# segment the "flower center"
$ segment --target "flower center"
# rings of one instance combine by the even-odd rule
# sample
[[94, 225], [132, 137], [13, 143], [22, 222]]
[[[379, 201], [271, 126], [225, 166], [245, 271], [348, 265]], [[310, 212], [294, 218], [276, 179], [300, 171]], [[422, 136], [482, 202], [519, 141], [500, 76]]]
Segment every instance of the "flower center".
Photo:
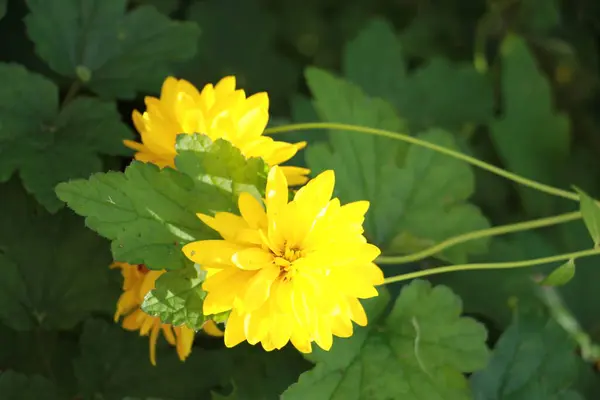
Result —
[[276, 265], [280, 266], [280, 273], [279, 278], [285, 281], [289, 281], [296, 275], [297, 271], [293, 264], [293, 262], [302, 257], [302, 251], [294, 248], [290, 248], [286, 245], [282, 256], [276, 256], [274, 261]]

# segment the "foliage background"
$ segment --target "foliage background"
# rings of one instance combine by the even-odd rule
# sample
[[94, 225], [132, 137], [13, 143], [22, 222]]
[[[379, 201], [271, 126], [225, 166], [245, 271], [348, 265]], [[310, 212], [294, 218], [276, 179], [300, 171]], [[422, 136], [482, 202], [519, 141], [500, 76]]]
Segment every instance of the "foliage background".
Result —
[[[313, 365], [291, 349], [269, 354], [247, 345], [226, 351], [219, 340], [198, 335], [192, 356], [182, 365], [171, 347], [161, 342], [158, 368], [149, 366], [146, 339], [122, 330], [111, 318], [120, 289], [120, 275], [108, 270], [111, 259], [109, 244], [84, 227], [83, 220], [64, 208], [53, 192], [55, 183], [105, 170], [122, 170], [132, 157], [119, 141], [134, 134], [130, 119], [132, 109], [144, 110], [143, 95], [157, 95], [163, 78], [172, 73], [199, 86], [233, 73], [247, 93], [266, 90], [271, 97], [272, 124], [324, 120], [400, 130], [428, 138], [534, 179], [565, 188], [574, 183], [596, 197], [600, 196], [600, 135], [599, 61], [600, 3], [594, 0], [304, 0], [135, 0], [0, 0], [0, 255], [0, 399], [113, 399], [136, 398], [189, 399], [275, 399]], [[309, 149], [292, 161], [314, 169], [336, 168], [338, 195], [345, 201], [366, 197], [374, 203], [367, 224], [367, 235], [387, 252], [417, 250], [461, 232], [573, 210], [572, 204], [518, 188], [509, 182], [438, 155], [390, 142], [343, 133], [310, 132], [288, 134], [283, 140], [309, 140]], [[475, 399], [594, 399], [600, 395], [600, 378], [593, 366], [595, 357], [582, 357], [578, 343], [551, 316], [558, 310], [531, 278], [552, 270], [553, 265], [532, 270], [464, 272], [432, 277], [430, 282], [447, 286], [462, 299], [464, 312], [485, 324], [492, 356], [489, 366], [469, 377]], [[592, 246], [581, 221], [558, 227], [471, 243], [424, 262], [384, 268], [387, 275], [430, 267], [444, 262], [506, 261], [545, 256]], [[550, 294], [559, 296], [592, 341], [600, 341], [600, 274], [596, 257], [578, 261], [575, 279]], [[323, 391], [302, 392], [301, 382], [286, 393], [287, 398], [335, 398]], [[377, 392], [359, 390], [356, 398], [392, 398], [382, 390], [397, 378], [390, 375]], [[435, 399], [427, 392], [401, 397]], [[396, 297], [401, 284], [389, 289]], [[384, 362], [374, 358], [364, 364]]]

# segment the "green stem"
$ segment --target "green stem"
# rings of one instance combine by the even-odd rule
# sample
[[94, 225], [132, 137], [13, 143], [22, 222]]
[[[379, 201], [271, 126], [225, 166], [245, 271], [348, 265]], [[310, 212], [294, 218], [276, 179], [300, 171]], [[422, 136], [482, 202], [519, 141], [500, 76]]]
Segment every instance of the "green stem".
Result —
[[379, 256], [376, 261], [379, 264], [402, 264], [417, 261], [434, 255], [450, 247], [472, 240], [499, 235], [554, 225], [571, 221], [576, 220], [582, 217], [581, 212], [577, 211], [575, 212], [567, 213], [550, 217], [544, 218], [486, 229], [471, 232], [461, 235], [456, 236], [444, 241], [422, 251], [404, 256]]
[[354, 125], [335, 123], [316, 122], [314, 123], [303, 123], [280, 126], [275, 127], [265, 130], [265, 134], [272, 134], [302, 130], [324, 129], [354, 131], [390, 138], [403, 141], [439, 152], [463, 161], [518, 183], [548, 194], [579, 202], [579, 196], [575, 193], [567, 191], [548, 185], [526, 178], [510, 172], [457, 151], [452, 150], [408, 135], [385, 130]]
[[530, 267], [555, 262], [591, 256], [600, 254], [600, 247], [594, 249], [586, 250], [547, 257], [527, 260], [514, 262], [490, 263], [481, 263], [454, 265], [428, 269], [391, 277], [384, 280], [384, 284], [393, 283], [426, 276], [456, 271], [473, 270], [504, 269], [521, 268]]

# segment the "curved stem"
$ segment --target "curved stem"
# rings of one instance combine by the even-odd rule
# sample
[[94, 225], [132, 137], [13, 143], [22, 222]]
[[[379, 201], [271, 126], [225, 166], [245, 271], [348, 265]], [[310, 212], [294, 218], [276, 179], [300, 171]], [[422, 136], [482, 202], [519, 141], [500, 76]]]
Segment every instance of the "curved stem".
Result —
[[383, 284], [387, 284], [432, 275], [450, 272], [469, 270], [505, 269], [530, 267], [549, 263], [591, 256], [600, 254], [600, 247], [594, 249], [586, 250], [547, 257], [514, 262], [490, 263], [480, 263], [456, 265], [433, 268], [395, 276], [385, 279]]
[[376, 263], [381, 264], [402, 264], [417, 261], [439, 253], [445, 249], [468, 241], [488, 237], [543, 227], [568, 222], [582, 218], [581, 211], [577, 211], [549, 217], [486, 229], [471, 232], [450, 238], [424, 250], [419, 252], [403, 256], [381, 256], [377, 258]]
[[360, 132], [399, 140], [433, 150], [463, 161], [518, 183], [548, 194], [579, 202], [579, 196], [575, 193], [567, 191], [548, 185], [520, 176], [460, 152], [449, 149], [408, 135], [385, 130], [347, 124], [318, 122], [320, 123], [303, 123], [286, 125], [270, 128], [265, 130], [265, 134], [273, 134], [300, 130], [323, 129], [342, 130]]

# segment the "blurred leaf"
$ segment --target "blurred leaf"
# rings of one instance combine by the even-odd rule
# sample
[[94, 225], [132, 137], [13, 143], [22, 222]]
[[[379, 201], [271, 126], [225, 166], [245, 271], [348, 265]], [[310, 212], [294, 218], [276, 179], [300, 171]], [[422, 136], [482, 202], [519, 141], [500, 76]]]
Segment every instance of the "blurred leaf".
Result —
[[55, 387], [53, 383], [45, 378], [37, 375], [28, 376], [8, 370], [0, 373], [0, 397], [4, 400], [58, 400], [59, 398]]
[[42, 329], [69, 329], [95, 311], [105, 311], [114, 306], [114, 298], [109, 285], [109, 274], [110, 254], [105, 250], [107, 243], [85, 228], [83, 221], [67, 211], [52, 216], [41, 210], [36, 210], [36, 204], [27, 197], [17, 185], [4, 185], [1, 190], [3, 207], [0, 211], [1, 226], [0, 235], [0, 317], [7, 326], [20, 331], [31, 330], [38, 327]]
[[[535, 180], [550, 184], [556, 183], [556, 178], [569, 155], [570, 139], [570, 123], [566, 115], [553, 111], [551, 88], [546, 79], [539, 70], [523, 39], [510, 35], [502, 44], [502, 86], [504, 105], [504, 116], [491, 123], [491, 137], [502, 159], [509, 170]], [[556, 198], [519, 186], [518, 189], [525, 207], [530, 215], [547, 215], [553, 211]]]
[[575, 260], [571, 259], [550, 273], [544, 280], [540, 282], [540, 285], [545, 286], [560, 286], [564, 285], [574, 278], [575, 274]]
[[561, 22], [560, 4], [559, 0], [520, 0], [517, 18], [519, 23], [523, 26], [526, 31], [541, 35], [546, 34], [550, 31], [558, 26]]
[[0, 0], [0, 21], [6, 14], [7, 8], [7, 4], [8, 0]]
[[583, 218], [584, 222], [593, 241], [595, 246], [600, 246], [600, 206], [597, 201], [592, 198], [584, 192], [579, 189], [576, 189], [580, 197], [580, 208]]
[[0, 77], [5, 84], [0, 87], [0, 119], [3, 123], [0, 127], [0, 182], [6, 181], [18, 170], [26, 190], [31, 193], [51, 212], [57, 212], [63, 205], [54, 194], [54, 187], [57, 183], [71, 178], [86, 177], [92, 173], [102, 170], [101, 154], [128, 154], [121, 141], [132, 136], [131, 132], [121, 121], [114, 103], [103, 102], [97, 99], [81, 97], [69, 103], [59, 112], [58, 97], [58, 89], [51, 81], [16, 64], [0, 64]]
[[582, 396], [569, 389], [577, 377], [577, 361], [574, 343], [562, 328], [544, 312], [539, 310], [526, 312], [518, 309], [511, 325], [504, 333], [496, 345], [489, 365], [482, 371], [477, 372], [472, 376], [471, 381], [476, 400], [498, 400], [502, 399], [521, 400], [541, 399], [548, 400], [583, 400]]
[[485, 123], [491, 119], [493, 114], [493, 94], [490, 82], [470, 65], [455, 64], [440, 58], [433, 58], [423, 67], [407, 76], [400, 42], [391, 25], [384, 20], [374, 18], [346, 48], [344, 54], [343, 69], [345, 77], [357, 84], [369, 95], [383, 98], [397, 107], [400, 116], [408, 122], [411, 130], [416, 131], [432, 127], [442, 127], [454, 130], [463, 128], [465, 124], [478, 124]]
[[271, 99], [271, 104], [277, 107], [278, 103], [286, 99], [295, 90], [301, 69], [280, 53], [276, 44], [276, 19], [257, 4], [257, 0], [220, 0], [209, 2], [195, 2], [191, 5], [188, 15], [189, 20], [197, 22], [202, 29], [197, 56], [182, 67], [182, 76], [201, 86], [210, 82], [215, 83], [225, 75], [235, 75], [238, 85], [250, 93], [267, 90]]
[[[314, 173], [333, 167], [336, 171], [336, 193], [344, 202], [367, 200], [372, 204], [365, 223], [367, 233], [373, 241], [379, 244], [386, 243], [396, 234], [396, 238], [391, 246], [391, 251], [410, 252], [421, 250], [453, 235], [489, 226], [487, 221], [476, 207], [464, 201], [474, 192], [474, 178], [471, 168], [464, 163], [416, 146], [409, 146], [403, 142], [355, 132], [334, 131], [329, 134], [331, 148], [325, 144], [315, 144], [308, 148], [306, 154], [307, 160]], [[308, 84], [313, 94], [315, 107], [325, 121], [348, 123], [397, 131], [401, 124], [390, 106], [381, 100], [368, 98], [355, 86], [318, 69], [308, 69], [306, 73]], [[447, 251], [442, 256], [457, 262], [464, 262], [468, 254], [486, 250], [486, 241], [474, 241]], [[451, 135], [442, 131], [433, 131], [420, 135], [420, 138], [448, 147], [455, 147]], [[401, 166], [397, 165], [398, 159], [402, 160]]]
[[150, 315], [155, 316], [160, 318], [162, 322], [177, 326], [184, 324], [195, 330], [200, 330], [207, 319], [203, 313], [203, 302], [206, 295], [201, 286], [203, 281], [203, 276], [190, 276], [189, 271], [178, 271], [169, 271], [161, 275], [157, 280], [155, 284], [155, 288], [147, 294], [141, 307], [143, 311]]
[[142, 6], [126, 13], [127, 0], [52, 0], [26, 0], [31, 12], [25, 19], [28, 35], [35, 44], [36, 53], [49, 64], [52, 69], [61, 75], [77, 80], [103, 97], [133, 98], [138, 91], [157, 91], [164, 78], [171, 74], [171, 64], [191, 58], [195, 53], [199, 30], [195, 23], [172, 21], [151, 6]]
[[291, 386], [281, 397], [286, 400], [301, 399], [323, 400], [328, 399], [470, 399], [470, 391], [463, 373], [475, 371], [484, 367], [488, 358], [488, 350], [485, 344], [486, 332], [483, 326], [470, 318], [460, 317], [462, 301], [446, 287], [440, 286], [433, 288], [427, 281], [415, 281], [404, 287], [388, 317], [382, 315], [390, 296], [384, 291], [376, 298], [366, 302], [369, 324], [366, 328], [357, 328], [353, 336], [347, 339], [336, 339], [330, 352], [316, 351], [308, 356], [317, 365], [311, 370], [301, 375], [297, 383]]
[[179, 135], [177, 145], [178, 155], [175, 161], [179, 171], [168, 168], [160, 169], [153, 164], [134, 161], [123, 173], [115, 172], [96, 174], [87, 180], [76, 180], [59, 184], [56, 189], [58, 196], [80, 215], [85, 216], [87, 226], [112, 241], [113, 259], [134, 264], [143, 264], [152, 269], [177, 269], [190, 264], [180, 248], [187, 243], [197, 240], [214, 238], [216, 233], [197, 218], [196, 213], [212, 214], [217, 211], [237, 211], [237, 197], [242, 190], [257, 193], [266, 187], [266, 166], [260, 158], [247, 159], [227, 141], [219, 139], [213, 143], [208, 137], [200, 135]]
[[180, 0], [136, 0], [141, 3], [154, 6], [157, 10], [164, 14], [168, 15], [173, 13], [179, 8], [180, 4]]
[[157, 352], [157, 367], [150, 365], [148, 353], [148, 337], [140, 337], [137, 333], [125, 331], [118, 324], [111, 324], [98, 320], [88, 320], [84, 326], [83, 333], [80, 340], [81, 354], [74, 362], [80, 392], [86, 399], [121, 400], [128, 397], [161, 398], [172, 400], [208, 399], [210, 389], [218, 385], [221, 379], [220, 375], [226, 366], [226, 360], [222, 361], [217, 352], [210, 352], [195, 348], [185, 362], [178, 361], [175, 349], [161, 340]]

